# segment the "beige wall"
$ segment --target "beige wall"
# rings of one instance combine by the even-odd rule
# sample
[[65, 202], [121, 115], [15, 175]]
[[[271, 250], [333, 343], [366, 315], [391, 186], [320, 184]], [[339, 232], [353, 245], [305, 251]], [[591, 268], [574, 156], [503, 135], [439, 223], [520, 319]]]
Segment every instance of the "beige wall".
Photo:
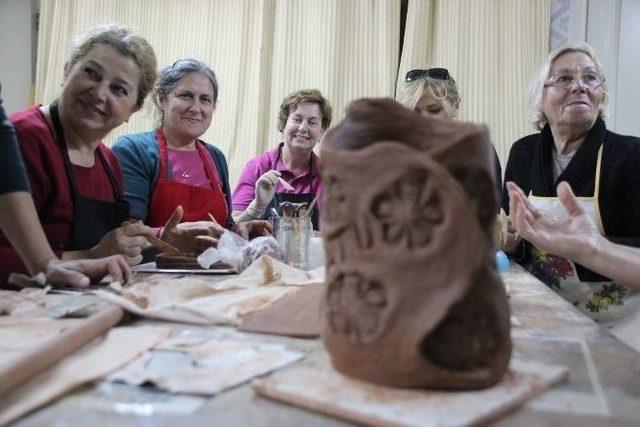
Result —
[[9, 113], [17, 111], [29, 106], [32, 76], [32, 6], [32, 0], [0, 0], [0, 81], [2, 85], [2, 94], [5, 108]]
[[585, 41], [595, 48], [603, 64], [610, 94], [609, 115], [606, 120], [608, 128], [618, 133], [632, 135], [640, 137], [640, 108], [637, 103], [640, 98], [640, 85], [638, 81], [640, 74], [640, 0], [570, 0], [570, 15], [568, 33], [569, 41]]
[[615, 130], [620, 133], [631, 135], [640, 136], [640, 6], [640, 0], [623, 0], [621, 6], [621, 15], [619, 41], [617, 79], [618, 83], [614, 114], [616, 118]]

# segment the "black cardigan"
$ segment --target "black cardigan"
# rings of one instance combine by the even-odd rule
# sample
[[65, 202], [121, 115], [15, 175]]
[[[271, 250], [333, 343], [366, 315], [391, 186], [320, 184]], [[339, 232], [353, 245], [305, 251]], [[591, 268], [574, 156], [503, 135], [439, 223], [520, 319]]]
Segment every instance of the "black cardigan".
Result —
[[[514, 143], [511, 149], [505, 171], [505, 182], [512, 181], [520, 187], [526, 195], [530, 192], [535, 196], [556, 197], [556, 187], [559, 182], [568, 181], [577, 197], [590, 197], [594, 195], [597, 154], [600, 147], [604, 142], [601, 165], [600, 180], [600, 188], [598, 198], [605, 236], [609, 241], [635, 247], [640, 247], [640, 138], [619, 135], [607, 130], [603, 120], [598, 119], [566, 168], [555, 182], [553, 178], [552, 153], [554, 143], [548, 123], [540, 133], [527, 136]], [[589, 282], [607, 280], [607, 279], [577, 264], [577, 273], [581, 281]], [[527, 244], [520, 252], [520, 256], [515, 260], [520, 263], [527, 263], [530, 259], [530, 248]], [[509, 198], [505, 187], [503, 191], [503, 208], [508, 212]]]
[[18, 144], [15, 130], [7, 118], [2, 103], [2, 98], [0, 94], [0, 171], [2, 174], [0, 181], [0, 195], [17, 191], [25, 192], [29, 191], [29, 187], [28, 180]]

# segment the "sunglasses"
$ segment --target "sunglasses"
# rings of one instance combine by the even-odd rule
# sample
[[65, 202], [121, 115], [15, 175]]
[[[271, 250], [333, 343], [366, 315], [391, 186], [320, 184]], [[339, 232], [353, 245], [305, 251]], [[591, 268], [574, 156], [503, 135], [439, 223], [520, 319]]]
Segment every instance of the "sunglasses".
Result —
[[432, 68], [430, 69], [415, 69], [408, 72], [405, 77], [405, 82], [411, 82], [422, 78], [427, 77], [437, 80], [452, 80], [455, 84], [455, 80], [452, 78], [447, 69], [443, 68]]

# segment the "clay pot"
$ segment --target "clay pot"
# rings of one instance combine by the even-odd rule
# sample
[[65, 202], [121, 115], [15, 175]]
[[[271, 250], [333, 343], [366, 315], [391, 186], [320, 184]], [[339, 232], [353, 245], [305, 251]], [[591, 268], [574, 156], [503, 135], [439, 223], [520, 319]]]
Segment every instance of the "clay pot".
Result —
[[439, 389], [473, 389], [491, 386], [500, 380], [508, 367], [511, 351], [509, 312], [504, 286], [495, 270], [492, 231], [497, 205], [489, 139], [486, 127], [453, 121], [425, 118], [388, 99], [365, 100], [351, 103], [344, 121], [325, 136], [321, 155], [324, 190], [322, 204], [322, 229], [327, 260], [327, 290], [324, 307], [325, 322], [323, 338], [335, 369], [347, 375], [382, 385]]

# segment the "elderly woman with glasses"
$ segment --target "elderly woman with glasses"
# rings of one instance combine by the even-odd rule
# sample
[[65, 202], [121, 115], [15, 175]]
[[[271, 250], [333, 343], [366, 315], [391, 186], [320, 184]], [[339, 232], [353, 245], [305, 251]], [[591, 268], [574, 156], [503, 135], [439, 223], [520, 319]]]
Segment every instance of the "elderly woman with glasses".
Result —
[[[575, 192], [579, 205], [597, 226], [600, 233], [612, 242], [635, 247], [640, 247], [640, 139], [616, 134], [608, 130], [603, 119], [608, 96], [601, 64], [592, 48], [582, 43], [563, 47], [551, 53], [530, 90], [534, 122], [540, 132], [523, 138], [515, 142], [511, 149], [505, 173], [505, 182], [512, 182], [521, 188], [534, 209], [551, 220], [567, 218], [567, 214], [558, 198], [557, 185], [565, 180]], [[568, 259], [562, 258], [520, 239], [513, 239], [517, 243], [507, 249], [515, 260], [525, 265], [535, 275], [580, 309], [595, 319], [610, 325], [618, 325], [636, 313], [640, 302], [640, 295]], [[514, 206], [505, 190], [503, 204], [506, 211]]]
[[[431, 68], [429, 69], [415, 69], [408, 72], [403, 83], [400, 87], [397, 96], [397, 101], [407, 108], [427, 117], [433, 117], [447, 119], [457, 119], [460, 103], [460, 99], [457, 84], [446, 68]], [[493, 151], [494, 159], [494, 167], [498, 200], [501, 199], [502, 183], [502, 172], [498, 156], [494, 147]]]
[[218, 84], [215, 74], [206, 64], [194, 59], [182, 59], [161, 70], [156, 81], [153, 97], [160, 119], [156, 130], [119, 138], [113, 149], [121, 164], [125, 183], [125, 196], [131, 205], [131, 217], [153, 227], [157, 236], [184, 252], [197, 252], [209, 246], [215, 245], [219, 236], [226, 229], [232, 229], [247, 238], [255, 235], [268, 234], [271, 226], [267, 221], [235, 224], [231, 216], [231, 204], [227, 162], [222, 152], [216, 147], [199, 139], [208, 129], [211, 124], [218, 97]]

